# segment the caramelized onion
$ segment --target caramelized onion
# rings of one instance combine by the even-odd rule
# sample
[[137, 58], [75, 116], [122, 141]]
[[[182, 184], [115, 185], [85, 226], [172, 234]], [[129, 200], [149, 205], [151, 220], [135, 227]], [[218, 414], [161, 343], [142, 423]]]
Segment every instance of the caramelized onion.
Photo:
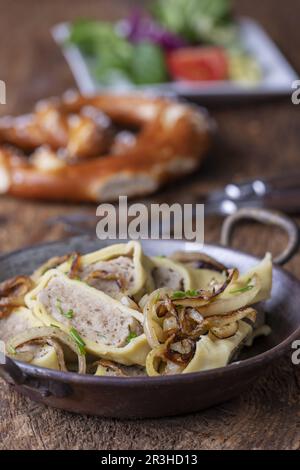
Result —
[[177, 331], [179, 327], [178, 322], [176, 317], [172, 316], [167, 316], [163, 321], [163, 330], [166, 335], [169, 336]]
[[[31, 342], [40, 340], [46, 342], [52, 339], [60, 341], [63, 344], [68, 347], [77, 355], [78, 359], [78, 373], [85, 374], [86, 372], [86, 362], [85, 355], [82, 354], [77, 345], [71, 337], [71, 336], [66, 333], [57, 327], [37, 327], [28, 329], [21, 333], [11, 338], [7, 342], [7, 349], [15, 350], [19, 347], [23, 345]], [[61, 367], [65, 362], [61, 360], [60, 351], [58, 358], [61, 362]], [[58, 348], [55, 349], [58, 351]]]
[[189, 338], [183, 338], [175, 334], [167, 340], [166, 345], [166, 349], [164, 354], [167, 359], [177, 364], [184, 365], [190, 362], [190, 361], [194, 355], [196, 349], [196, 345], [195, 341], [194, 341]]
[[92, 364], [92, 366], [97, 366], [99, 365], [105, 368], [114, 372], [116, 376], [124, 377], [128, 377], [127, 376], [119, 366], [115, 363], [111, 361], [104, 359], [100, 359]]
[[256, 296], [260, 289], [261, 283], [257, 275], [253, 275], [251, 282], [251, 289], [237, 294], [229, 294], [223, 297], [216, 299], [209, 303], [203, 306], [198, 306], [198, 311], [205, 317], [216, 315], [221, 315], [234, 311], [238, 310], [246, 306], [250, 305], [253, 300]]
[[0, 318], [4, 317], [10, 314], [11, 310], [15, 307], [24, 305], [24, 297], [26, 293], [30, 291], [33, 286], [31, 278], [27, 276], [19, 276], [12, 278], [5, 281], [0, 284]]
[[[30, 363], [32, 362], [35, 356], [35, 351], [22, 351], [18, 350], [18, 347], [26, 345], [38, 345], [45, 346], [46, 344], [52, 347], [55, 351], [59, 367], [59, 370], [63, 371], [67, 371], [66, 365], [65, 363], [63, 349], [58, 342], [50, 338], [46, 337], [42, 339], [38, 339], [30, 340], [14, 349], [13, 352], [8, 351], [7, 354], [17, 360]], [[10, 346], [7, 347], [10, 349]]]
[[40, 344], [42, 345], [47, 344], [53, 348], [56, 354], [57, 359], [60, 371], [67, 371], [67, 369], [64, 358], [64, 353], [62, 348], [60, 344], [55, 340], [51, 338], [45, 338], [43, 339], [34, 341], [35, 344]]
[[183, 308], [179, 311], [178, 315], [180, 327], [179, 331], [181, 335], [188, 337], [192, 339], [198, 339], [200, 335], [204, 334], [207, 330], [207, 326], [206, 328], [203, 317], [198, 313], [199, 317], [197, 318], [195, 313], [195, 309], [191, 308]]
[[200, 307], [209, 304], [209, 302], [225, 291], [227, 287], [238, 279], [239, 273], [237, 269], [227, 269], [227, 275], [225, 280], [223, 284], [216, 289], [214, 288], [211, 290], [199, 290], [196, 296], [189, 296], [178, 298], [172, 299], [175, 305]]
[[169, 296], [166, 296], [164, 300], [159, 302], [156, 308], [156, 314], [158, 317], [159, 318], [163, 317], [167, 314], [177, 317], [177, 312], [175, 307], [172, 302]]
[[238, 329], [238, 324], [237, 322], [233, 322], [222, 327], [214, 327], [210, 329], [210, 333], [212, 334], [219, 339], [224, 339], [229, 338], [235, 335]]
[[165, 345], [161, 345], [156, 348], [152, 349], [147, 356], [146, 361], [146, 371], [148, 376], [170, 375], [177, 374], [181, 373], [186, 366], [182, 364], [178, 364], [174, 362], [169, 360], [165, 357], [166, 347]]
[[90, 283], [88, 282], [94, 279], [100, 279], [106, 281], [113, 281], [117, 282], [118, 286], [121, 290], [124, 290], [125, 286], [125, 281], [124, 277], [117, 273], [110, 273], [104, 270], [95, 270], [97, 271], [90, 272], [84, 279], [85, 282]]
[[29, 276], [17, 276], [16, 277], [8, 279], [0, 284], [0, 297], [14, 297], [19, 296], [17, 297], [23, 296], [30, 290], [32, 286], [32, 282]]
[[254, 323], [256, 318], [256, 312], [253, 308], [249, 307], [245, 307], [232, 312], [221, 315], [216, 315], [210, 316], [205, 318], [205, 324], [209, 328], [221, 328], [229, 324], [243, 319], [247, 317]]
[[165, 361], [167, 360], [164, 358], [164, 354], [166, 349], [165, 345], [161, 345], [157, 347], [152, 349], [147, 356], [146, 361], [146, 371], [148, 376], [156, 376], [160, 375], [159, 369], [163, 359]]
[[[163, 332], [160, 323], [162, 324], [162, 320], [157, 316], [157, 303], [161, 306], [161, 300], [165, 300], [167, 295], [169, 291], [168, 289], [156, 289], [149, 297], [143, 310], [144, 316], [144, 332], [146, 336], [148, 342], [151, 348], [156, 348], [159, 346], [163, 336]], [[167, 314], [167, 308], [164, 304], [165, 311]]]
[[80, 260], [81, 258], [79, 253], [75, 252], [70, 255], [71, 260], [71, 264], [70, 269], [68, 275], [71, 279], [78, 277], [78, 273], [80, 266]]

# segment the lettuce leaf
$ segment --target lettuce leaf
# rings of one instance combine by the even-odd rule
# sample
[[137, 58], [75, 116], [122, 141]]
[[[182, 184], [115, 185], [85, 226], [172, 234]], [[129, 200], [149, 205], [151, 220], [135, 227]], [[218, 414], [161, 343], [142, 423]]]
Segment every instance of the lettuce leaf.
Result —
[[199, 42], [212, 43], [222, 45], [227, 45], [236, 39], [236, 28], [232, 19], [231, 0], [157, 0], [153, 8], [153, 13], [156, 19], [166, 28], [174, 33], [178, 34], [190, 42], [195, 43]]

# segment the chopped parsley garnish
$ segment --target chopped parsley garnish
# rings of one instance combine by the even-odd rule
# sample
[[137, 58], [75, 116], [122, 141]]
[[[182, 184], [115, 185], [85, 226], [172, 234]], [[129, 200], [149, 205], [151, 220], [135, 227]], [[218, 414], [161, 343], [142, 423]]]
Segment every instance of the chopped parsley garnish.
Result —
[[85, 355], [86, 353], [85, 346], [87, 345], [81, 337], [78, 331], [73, 327], [72, 327], [69, 332], [71, 337], [75, 342], [79, 350], [81, 355]]
[[70, 319], [73, 318], [74, 314], [74, 311], [71, 309], [70, 309], [66, 312], [64, 312], [64, 315], [65, 317]]
[[54, 327], [60, 329], [60, 327], [54, 324], [50, 324], [51, 327]]
[[73, 318], [74, 314], [74, 311], [71, 309], [67, 310], [69, 311], [64, 311], [61, 305], [61, 300], [59, 299], [57, 299], [56, 303], [56, 307], [59, 311], [61, 315], [62, 315], [69, 319]]
[[126, 343], [130, 343], [132, 340], [138, 336], [137, 333], [136, 333], [132, 331], [132, 333], [131, 331], [126, 339]]
[[248, 285], [243, 287], [235, 289], [229, 291], [230, 294], [242, 293], [246, 292], [250, 290], [255, 286], [252, 285]]
[[229, 291], [230, 294], [243, 293], [248, 291], [252, 289], [255, 286], [248, 284], [251, 282], [251, 278], [249, 279], [248, 280], [246, 286], [240, 287], [242, 288], [237, 288]]
[[188, 297], [196, 297], [200, 294], [199, 293], [197, 290], [193, 289], [192, 290], [182, 291], [174, 291], [171, 297], [173, 300], [178, 299], [180, 299]]

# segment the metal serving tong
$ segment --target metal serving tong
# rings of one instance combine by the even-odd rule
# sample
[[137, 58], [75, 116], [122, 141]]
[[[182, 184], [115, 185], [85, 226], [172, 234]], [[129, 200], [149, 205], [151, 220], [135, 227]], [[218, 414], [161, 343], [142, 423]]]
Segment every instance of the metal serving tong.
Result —
[[226, 215], [234, 213], [237, 209], [247, 207], [273, 209], [293, 214], [300, 213], [300, 172], [295, 172], [297, 173], [269, 178], [257, 178], [240, 183], [232, 183], [228, 184], [222, 189], [213, 191], [204, 196], [202, 201], [205, 205], [205, 212], [208, 214], [215, 214]]
[[[257, 178], [239, 183], [229, 183], [225, 187], [200, 195], [198, 202], [204, 204], [205, 210], [205, 215], [227, 215], [234, 214], [238, 209], [245, 208], [260, 208], [273, 209], [292, 214], [300, 213], [300, 172], [295, 172], [297, 173], [269, 178]], [[47, 225], [53, 225], [57, 223], [62, 223], [67, 231], [78, 234], [95, 233], [95, 227], [98, 219], [95, 215], [83, 212], [79, 212], [53, 217], [47, 220]]]

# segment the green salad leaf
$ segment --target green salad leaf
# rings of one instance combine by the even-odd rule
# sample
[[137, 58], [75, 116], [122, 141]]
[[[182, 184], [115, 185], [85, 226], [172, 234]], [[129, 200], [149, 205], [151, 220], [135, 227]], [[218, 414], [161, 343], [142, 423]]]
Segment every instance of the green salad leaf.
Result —
[[217, 44], [226, 46], [236, 40], [236, 28], [232, 19], [231, 0], [157, 0], [153, 8], [153, 14], [160, 23], [169, 30], [181, 36], [191, 42], [201, 42]]
[[114, 24], [98, 21], [78, 20], [71, 25], [68, 42], [73, 44], [80, 48], [81, 51], [89, 57], [91, 66], [94, 76], [104, 84], [110, 85], [120, 82], [131, 82], [137, 84], [144, 84], [164, 82], [167, 78], [167, 72], [164, 54], [161, 48], [157, 45], [148, 42], [144, 42], [137, 44], [133, 44], [119, 34]]
[[91, 65], [95, 77], [106, 84], [120, 80], [130, 80], [130, 66], [133, 56], [134, 46], [121, 36], [117, 32], [114, 24], [100, 21], [78, 20], [71, 25], [68, 42], [74, 44], [79, 47], [81, 51], [92, 59]]
[[109, 49], [109, 52], [112, 56], [117, 51], [117, 57], [127, 60], [131, 53], [131, 46], [129, 42], [117, 33], [115, 26], [113, 23], [94, 20], [88, 20], [80, 19], [71, 24], [69, 37], [68, 41], [76, 45], [86, 54], [94, 56], [104, 52], [105, 50]]
[[149, 42], [142, 42], [135, 46], [134, 56], [131, 65], [131, 73], [134, 83], [139, 84], [152, 84], [166, 81], [167, 77], [167, 70], [164, 55], [160, 47]]

